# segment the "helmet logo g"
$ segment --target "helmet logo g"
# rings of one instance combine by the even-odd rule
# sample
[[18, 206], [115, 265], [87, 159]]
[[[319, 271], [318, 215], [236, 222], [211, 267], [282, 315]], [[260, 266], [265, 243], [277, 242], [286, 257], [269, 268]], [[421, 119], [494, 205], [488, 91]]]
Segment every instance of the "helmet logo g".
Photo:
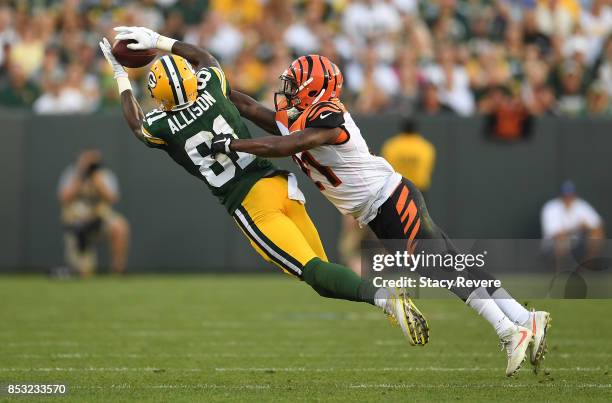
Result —
[[157, 83], [157, 79], [154, 72], [152, 71], [150, 71], [148, 75], [148, 87], [151, 88], [151, 89], [156, 87]]

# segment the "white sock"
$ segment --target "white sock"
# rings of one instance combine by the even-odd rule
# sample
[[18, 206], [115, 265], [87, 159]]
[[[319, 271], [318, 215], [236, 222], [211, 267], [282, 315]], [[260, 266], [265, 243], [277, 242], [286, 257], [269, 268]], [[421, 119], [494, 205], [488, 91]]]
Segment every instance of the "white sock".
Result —
[[498, 306], [488, 293], [485, 288], [480, 287], [471, 293], [466, 302], [471, 307], [481, 316], [487, 320], [494, 328], [496, 333], [501, 336], [509, 329], [515, 326]]
[[390, 297], [390, 293], [388, 289], [386, 288], [381, 288], [376, 291], [374, 298], [375, 305], [379, 307], [384, 310], [386, 306], [387, 301]]
[[530, 318], [530, 312], [518, 302], [503, 288], [498, 288], [492, 295], [493, 298], [498, 307], [502, 310], [507, 317], [515, 323], [521, 325], [525, 325]]

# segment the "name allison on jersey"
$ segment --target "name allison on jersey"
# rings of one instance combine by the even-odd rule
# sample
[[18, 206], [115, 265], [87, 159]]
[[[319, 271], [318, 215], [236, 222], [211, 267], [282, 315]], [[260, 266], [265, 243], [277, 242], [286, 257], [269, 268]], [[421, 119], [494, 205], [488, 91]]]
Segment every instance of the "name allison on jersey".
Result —
[[319, 146], [292, 156], [305, 174], [313, 180], [319, 189], [336, 207], [341, 213], [351, 215], [357, 219], [361, 225], [365, 225], [375, 217], [378, 209], [389, 197], [401, 181], [401, 177], [384, 158], [372, 155], [359, 129], [339, 99], [315, 104], [299, 114], [294, 110], [276, 112], [276, 122], [282, 135], [287, 135], [309, 127], [324, 128], [338, 128], [342, 130], [334, 144]]
[[197, 118], [202, 116], [216, 101], [214, 97], [209, 92], [205, 90], [198, 96], [191, 107], [174, 114], [168, 118], [168, 124], [172, 134], [176, 133], [183, 129], [195, 121]]
[[[211, 106], [217, 102], [215, 98], [205, 89], [212, 76], [210, 70], [212, 70], [218, 76], [220, 85], [222, 86], [223, 95], [226, 96], [227, 86], [224, 82], [225, 78], [217, 68], [212, 67], [209, 69], [202, 69], [197, 73], [198, 85], [198, 95], [193, 104], [189, 107], [171, 114], [155, 109], [149, 112], [146, 116], [146, 126], [150, 127], [157, 119], [167, 118], [167, 123], [171, 133], [174, 134], [185, 128], [196, 120], [197, 118], [202, 116]], [[154, 137], [144, 128], [143, 132], [146, 137], [150, 138]], [[154, 145], [160, 142], [153, 139]]]
[[144, 141], [148, 146], [162, 149], [167, 152], [172, 159], [193, 175], [205, 182], [212, 192], [232, 214], [256, 181], [274, 171], [274, 166], [267, 160], [243, 152], [234, 152], [228, 155], [220, 154], [213, 156], [210, 150], [211, 140], [215, 134], [227, 133], [239, 138], [251, 138], [250, 133], [241, 118], [238, 111], [227, 97], [230, 89], [221, 70], [215, 67], [203, 68], [197, 72], [198, 86], [198, 94], [194, 102], [185, 108], [170, 112], [165, 112], [157, 109], [150, 112], [145, 116], [142, 129]]

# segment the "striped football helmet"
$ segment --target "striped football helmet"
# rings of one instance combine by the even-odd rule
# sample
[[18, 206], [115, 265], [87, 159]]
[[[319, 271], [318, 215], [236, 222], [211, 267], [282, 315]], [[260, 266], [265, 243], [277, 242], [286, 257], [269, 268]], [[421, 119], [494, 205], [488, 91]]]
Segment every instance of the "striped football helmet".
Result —
[[299, 110], [303, 110], [317, 103], [340, 97], [343, 81], [343, 76], [339, 68], [326, 57], [318, 55], [302, 56], [292, 62], [288, 69], [286, 69], [280, 77], [281, 83], [281, 88], [275, 94], [275, 107], [277, 111], [285, 110], [295, 107]]
[[176, 111], [190, 106], [195, 100], [197, 96], [197, 79], [193, 67], [182, 57], [175, 55], [165, 55], [155, 61], [151, 67], [148, 76], [147, 85], [151, 95], [159, 105], [160, 109], [164, 111]]

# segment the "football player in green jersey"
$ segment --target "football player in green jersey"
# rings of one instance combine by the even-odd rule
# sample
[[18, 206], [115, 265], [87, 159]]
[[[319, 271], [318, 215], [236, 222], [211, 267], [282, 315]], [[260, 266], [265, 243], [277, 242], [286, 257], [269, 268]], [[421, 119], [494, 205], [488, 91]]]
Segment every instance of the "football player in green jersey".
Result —
[[395, 289], [377, 288], [370, 282], [363, 280], [346, 267], [328, 262], [318, 234], [303, 205], [304, 201], [293, 176], [277, 169], [267, 160], [242, 152], [212, 155], [210, 148], [214, 134], [227, 134], [236, 138], [247, 139], [251, 137], [236, 108], [229, 98], [231, 90], [223, 72], [215, 58], [203, 49], [169, 38], [143, 27], [117, 27], [116, 40], [134, 40], [128, 47], [132, 49], [158, 49], [172, 54], [160, 57], [151, 67], [147, 82], [149, 91], [160, 107], [145, 115], [133, 95], [127, 74], [111, 53], [111, 47], [106, 37], [99, 44], [112, 69], [119, 89], [124, 117], [135, 136], [147, 146], [161, 149], [191, 174], [202, 180], [226, 208], [259, 254], [288, 273], [306, 282], [322, 296], [369, 303], [380, 307], [398, 323], [412, 345], [425, 345], [429, 338], [427, 322], [409, 298]]

